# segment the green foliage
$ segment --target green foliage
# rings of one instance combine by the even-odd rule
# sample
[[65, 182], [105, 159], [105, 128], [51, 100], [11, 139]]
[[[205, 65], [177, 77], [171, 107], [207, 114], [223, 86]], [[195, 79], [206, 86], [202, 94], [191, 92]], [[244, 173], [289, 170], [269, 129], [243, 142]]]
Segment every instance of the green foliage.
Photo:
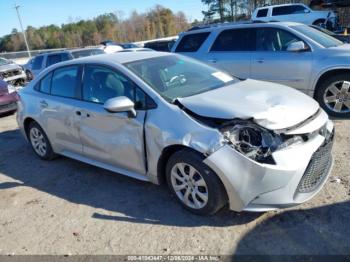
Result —
[[207, 5], [207, 10], [203, 10], [202, 12], [204, 16], [204, 21], [209, 23], [216, 22], [230, 22], [249, 18], [254, 8], [266, 2], [268, 0], [202, 0], [203, 4]]
[[[60, 48], [65, 47], [70, 48], [75, 47], [97, 45], [103, 40], [112, 40], [118, 42], [129, 42], [146, 40], [175, 35], [189, 27], [188, 21], [183, 12], [174, 13], [169, 9], [158, 5], [144, 13], [139, 14], [135, 11], [131, 14], [129, 18], [124, 20], [116, 13], [109, 13], [98, 16], [91, 20], [83, 20], [66, 24], [60, 26], [52, 25], [35, 28], [31, 26], [27, 26], [26, 33], [31, 50], [51, 48]], [[5, 36], [0, 39], [0, 52], [8, 51], [6, 52], [25, 50], [25, 46], [22, 34], [15, 29], [13, 29], [11, 34]]]

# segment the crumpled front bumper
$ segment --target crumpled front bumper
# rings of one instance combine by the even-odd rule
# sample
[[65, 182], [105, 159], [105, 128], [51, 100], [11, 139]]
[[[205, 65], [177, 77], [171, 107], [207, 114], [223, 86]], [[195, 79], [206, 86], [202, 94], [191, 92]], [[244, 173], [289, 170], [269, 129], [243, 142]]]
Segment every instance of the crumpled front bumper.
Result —
[[[327, 141], [323, 135], [319, 134], [308, 141], [301, 144], [297, 144], [275, 152], [272, 154], [277, 165], [263, 164], [251, 160], [228, 145], [223, 146], [204, 160], [204, 163], [214, 170], [224, 184], [229, 200], [230, 209], [236, 211], [266, 211], [296, 205], [304, 202], [310, 199], [321, 189], [328, 177], [331, 169], [331, 162], [318, 182], [316, 187], [310, 192], [300, 193], [298, 187], [313, 157], [318, 150], [327, 143], [332, 143], [332, 141]], [[333, 132], [333, 123], [328, 121], [327, 128], [329, 132]], [[328, 153], [331, 161], [331, 152]]]

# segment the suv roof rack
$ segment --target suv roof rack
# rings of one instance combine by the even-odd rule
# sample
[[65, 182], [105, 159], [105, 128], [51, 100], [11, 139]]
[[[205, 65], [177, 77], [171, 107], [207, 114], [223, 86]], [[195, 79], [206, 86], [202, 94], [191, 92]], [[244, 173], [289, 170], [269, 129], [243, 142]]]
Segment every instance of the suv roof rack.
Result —
[[187, 32], [190, 31], [199, 30], [209, 28], [224, 26], [235, 25], [246, 24], [263, 23], [267, 23], [264, 21], [260, 21], [256, 20], [258, 21], [250, 21], [232, 22], [216, 23], [210, 24], [206, 24], [198, 25], [194, 26], [187, 30]]

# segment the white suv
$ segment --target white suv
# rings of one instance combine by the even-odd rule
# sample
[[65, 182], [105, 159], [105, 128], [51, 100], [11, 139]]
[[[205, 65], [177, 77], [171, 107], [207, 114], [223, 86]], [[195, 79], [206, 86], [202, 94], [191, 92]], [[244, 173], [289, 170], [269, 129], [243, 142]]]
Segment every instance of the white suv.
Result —
[[335, 21], [336, 16], [333, 11], [315, 11], [311, 9], [307, 6], [303, 4], [284, 4], [282, 5], [277, 5], [269, 6], [258, 8], [253, 12], [252, 19], [254, 21], [262, 21], [266, 22], [275, 21], [286, 21], [303, 23], [309, 25], [320, 25], [325, 23], [328, 21]]

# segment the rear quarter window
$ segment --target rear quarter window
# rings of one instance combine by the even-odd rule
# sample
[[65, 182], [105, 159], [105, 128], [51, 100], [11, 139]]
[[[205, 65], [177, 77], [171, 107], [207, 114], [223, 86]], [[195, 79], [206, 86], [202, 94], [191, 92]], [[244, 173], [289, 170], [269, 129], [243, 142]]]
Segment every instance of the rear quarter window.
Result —
[[186, 35], [180, 40], [180, 42], [176, 48], [175, 52], [194, 52], [198, 51], [198, 50], [207, 38], [209, 36], [210, 32], [205, 32], [203, 33], [198, 33]]
[[268, 13], [268, 8], [266, 8], [258, 10], [256, 17], [261, 18], [262, 17], [266, 17]]

